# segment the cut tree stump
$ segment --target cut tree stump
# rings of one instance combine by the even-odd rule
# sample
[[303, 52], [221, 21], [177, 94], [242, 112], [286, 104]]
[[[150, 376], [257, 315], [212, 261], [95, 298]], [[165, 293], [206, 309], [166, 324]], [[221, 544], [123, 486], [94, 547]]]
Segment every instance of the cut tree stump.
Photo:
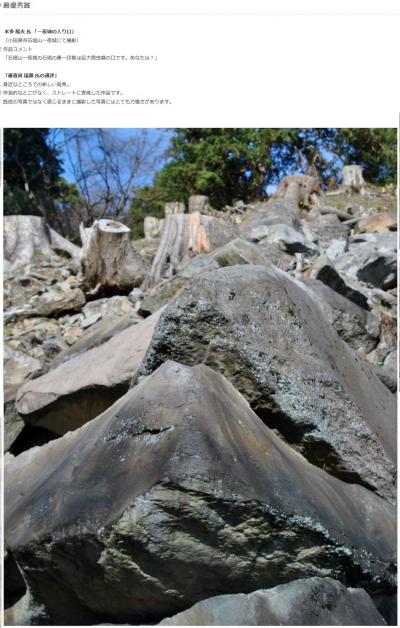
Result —
[[143, 228], [144, 228], [144, 237], [147, 239], [154, 239], [160, 237], [164, 223], [164, 219], [159, 219], [155, 217], [151, 216], [145, 216]]
[[90, 228], [85, 228], [80, 224], [80, 232], [82, 244], [81, 264], [84, 288], [89, 296], [94, 296], [118, 294], [127, 294], [135, 287], [139, 286], [143, 281], [145, 272], [143, 263], [139, 255], [133, 251], [130, 238], [130, 229], [121, 223], [113, 220], [103, 219], [94, 222]]
[[51, 258], [60, 252], [66, 253], [72, 258], [79, 259], [80, 249], [49, 227], [43, 217], [24, 215], [11, 215], [4, 217], [4, 257], [8, 272], [19, 266], [23, 266], [30, 263], [38, 255], [45, 258]]
[[56, 253], [60, 251], [62, 253], [66, 253], [73, 259], [79, 262], [81, 251], [80, 247], [79, 247], [63, 237], [51, 228], [49, 229], [50, 235], [51, 245], [53, 249]]
[[299, 209], [301, 205], [311, 207], [317, 204], [317, 198], [321, 191], [320, 185], [318, 179], [315, 177], [307, 175], [295, 175], [297, 174], [284, 177], [280, 182], [276, 192], [273, 197], [276, 199], [283, 199], [286, 205], [293, 207], [295, 209]]
[[185, 259], [200, 254], [205, 254], [235, 238], [238, 234], [238, 229], [234, 224], [212, 217], [195, 212], [189, 214], [172, 214], [166, 217], [159, 245], [149, 274], [143, 284], [142, 289], [151, 288], [162, 280], [171, 278]]
[[362, 166], [358, 165], [349, 165], [343, 167], [342, 171], [343, 175], [343, 182], [342, 186], [346, 190], [350, 192], [362, 192], [366, 185], [363, 177]]
[[207, 214], [211, 208], [209, 201], [209, 197], [204, 195], [193, 195], [189, 197], [188, 209], [189, 207], [189, 213], [198, 212], [202, 214]]
[[164, 206], [164, 213], [165, 217], [166, 217], [172, 214], [178, 214], [185, 213], [185, 204], [181, 202], [166, 202]]

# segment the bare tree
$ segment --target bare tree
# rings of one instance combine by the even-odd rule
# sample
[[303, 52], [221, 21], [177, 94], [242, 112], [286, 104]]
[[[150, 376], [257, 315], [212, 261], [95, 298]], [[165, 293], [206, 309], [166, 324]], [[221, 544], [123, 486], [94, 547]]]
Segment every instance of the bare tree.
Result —
[[121, 130], [117, 129], [65, 129], [63, 134], [66, 161], [78, 187], [84, 203], [86, 216], [84, 220], [86, 226], [94, 220], [107, 217], [116, 219], [121, 218], [129, 207], [138, 188], [149, 182], [152, 174], [165, 155], [165, 139], [162, 133], [146, 129]]

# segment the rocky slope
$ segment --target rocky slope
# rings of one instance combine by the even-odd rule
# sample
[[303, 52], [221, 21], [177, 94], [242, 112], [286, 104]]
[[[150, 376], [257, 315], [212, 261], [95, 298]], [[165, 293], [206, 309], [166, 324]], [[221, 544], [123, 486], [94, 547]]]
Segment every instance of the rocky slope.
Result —
[[145, 220], [146, 239], [129, 243], [126, 227], [104, 220], [83, 231], [84, 254], [34, 217], [5, 217], [4, 312], [6, 624], [72, 625], [114, 623], [301, 625], [381, 625], [395, 622], [396, 506], [396, 428], [397, 226], [394, 197], [369, 186], [322, 195], [315, 178], [297, 175], [283, 180], [274, 198], [253, 206], [238, 205], [219, 213], [202, 197], [192, 198], [190, 214], [182, 214], [182, 203], [167, 203], [165, 221]]

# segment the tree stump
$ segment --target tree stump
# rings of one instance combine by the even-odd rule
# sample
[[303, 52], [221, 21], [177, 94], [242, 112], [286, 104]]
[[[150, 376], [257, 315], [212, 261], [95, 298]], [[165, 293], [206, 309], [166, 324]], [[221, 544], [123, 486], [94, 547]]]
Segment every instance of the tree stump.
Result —
[[164, 204], [164, 213], [165, 217], [166, 217], [172, 214], [178, 214], [185, 213], [185, 204], [182, 202], [169, 202]]
[[143, 228], [144, 228], [144, 235], [146, 239], [154, 239], [160, 237], [164, 223], [164, 219], [159, 219], [155, 217], [151, 216], [145, 216]]
[[8, 271], [12, 271], [14, 268], [28, 264], [38, 255], [45, 258], [50, 258], [60, 252], [65, 252], [71, 257], [79, 260], [80, 249], [49, 227], [43, 217], [22, 215], [12, 215], [4, 217], [4, 258], [8, 263]]
[[192, 195], [189, 199], [189, 213], [199, 212], [205, 215], [211, 208], [209, 201], [209, 197], [204, 195]]
[[317, 178], [309, 175], [290, 175], [283, 178], [280, 182], [273, 198], [279, 199], [283, 199], [287, 205], [298, 210], [302, 204], [302, 206], [311, 207], [317, 203], [317, 197], [321, 191], [319, 182]]
[[151, 288], [163, 279], [168, 279], [174, 275], [184, 259], [200, 254], [205, 254], [235, 238], [238, 234], [237, 226], [219, 219], [195, 212], [191, 214], [170, 214], [165, 220], [160, 242], [149, 274], [143, 284], [142, 289]]
[[365, 186], [365, 182], [363, 178], [362, 166], [358, 165], [349, 165], [343, 167], [342, 171], [343, 175], [343, 184], [342, 184], [346, 191], [358, 193], [362, 191]]
[[135, 287], [139, 286], [144, 278], [144, 268], [143, 263], [139, 255], [133, 251], [130, 239], [130, 229], [121, 223], [106, 219], [102, 219], [94, 222], [90, 228], [85, 229], [81, 223], [80, 228], [80, 233], [83, 247], [81, 257], [81, 264], [84, 288], [90, 296], [107, 296], [115, 294], [127, 294]]
[[81, 251], [80, 247], [77, 246], [59, 234], [51, 228], [49, 228], [50, 234], [51, 245], [54, 251], [57, 252], [67, 253], [69, 257], [79, 262]]

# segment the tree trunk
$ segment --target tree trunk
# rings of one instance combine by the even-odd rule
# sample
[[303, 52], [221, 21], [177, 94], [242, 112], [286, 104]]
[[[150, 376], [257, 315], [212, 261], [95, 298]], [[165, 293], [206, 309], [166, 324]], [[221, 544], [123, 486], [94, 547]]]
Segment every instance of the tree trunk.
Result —
[[185, 213], [185, 204], [181, 202], [168, 202], [164, 204], [164, 213], [165, 217], [166, 217], [172, 214], [178, 214]]
[[18, 266], [22, 266], [31, 262], [36, 255], [40, 255], [43, 257], [50, 257], [56, 254], [52, 248], [50, 231], [45, 221], [42, 217], [21, 215], [4, 216], [4, 257], [8, 264], [8, 270], [12, 270]]
[[49, 229], [52, 249], [56, 252], [60, 251], [69, 255], [73, 259], [79, 262], [81, 251], [80, 247], [79, 247], [68, 240], [52, 229]]
[[154, 239], [160, 237], [164, 223], [164, 219], [159, 219], [155, 217], [151, 216], [145, 216], [143, 228], [144, 228], [144, 237], [147, 239]]
[[307, 175], [290, 175], [283, 178], [279, 184], [276, 192], [273, 198], [283, 199], [288, 206], [299, 209], [301, 205], [312, 207], [317, 203], [317, 198], [321, 191], [318, 179], [315, 177]]
[[199, 212], [206, 215], [211, 208], [209, 201], [209, 197], [204, 195], [193, 195], [189, 197], [189, 213]]
[[358, 165], [349, 165], [343, 167], [343, 186], [347, 191], [352, 192], [361, 192], [365, 186], [365, 182], [363, 178], [362, 166]]
[[190, 214], [173, 214], [166, 217], [160, 241], [150, 272], [143, 285], [144, 290], [157, 284], [160, 280], [169, 278], [175, 274], [180, 264], [187, 258], [200, 254], [204, 254], [236, 237], [238, 232], [237, 226], [209, 216], [201, 215], [198, 211]]
[[80, 233], [83, 247], [81, 257], [81, 264], [85, 289], [89, 295], [95, 296], [117, 294], [127, 294], [135, 287], [142, 283], [144, 276], [144, 266], [139, 255], [133, 251], [130, 239], [130, 229], [121, 223], [112, 220], [103, 219], [93, 222], [92, 227], [85, 229], [81, 223], [80, 228]]

